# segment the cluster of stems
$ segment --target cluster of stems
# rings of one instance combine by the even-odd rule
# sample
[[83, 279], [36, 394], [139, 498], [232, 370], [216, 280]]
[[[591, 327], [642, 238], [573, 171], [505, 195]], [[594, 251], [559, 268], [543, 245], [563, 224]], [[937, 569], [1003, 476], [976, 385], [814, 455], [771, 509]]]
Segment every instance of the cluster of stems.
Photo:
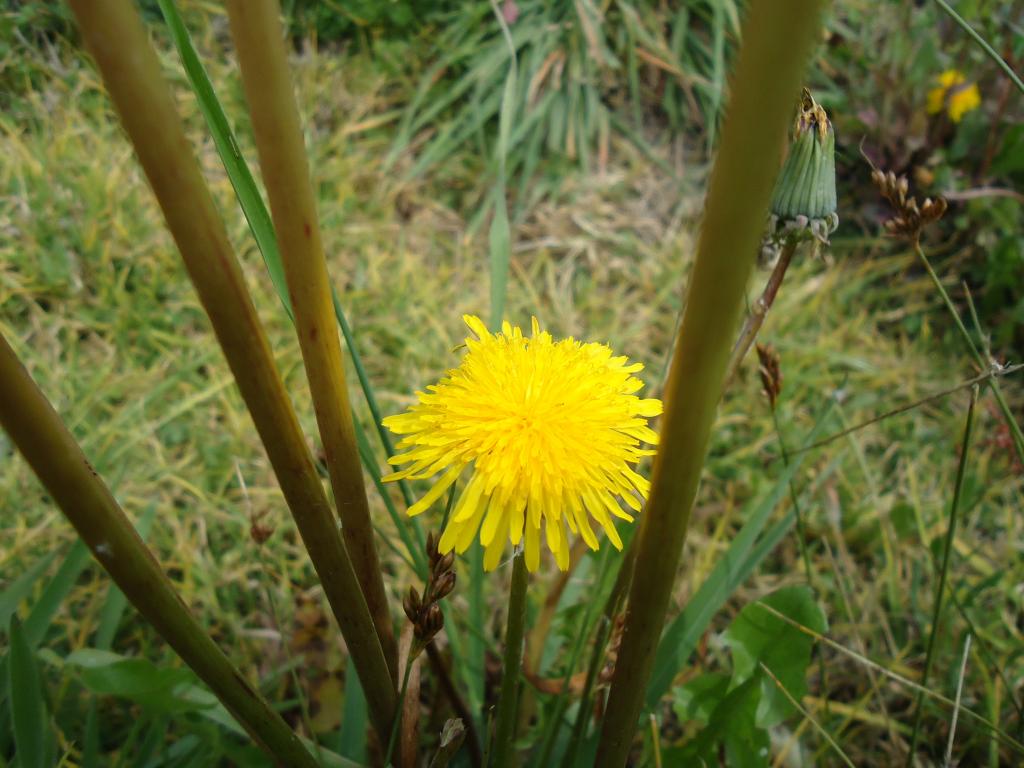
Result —
[[[431, 645], [444, 623], [439, 603], [456, 586], [452, 555], [440, 556], [430, 538], [428, 580], [423, 593], [411, 591], [403, 604], [414, 635], [400, 688], [398, 650], [367, 502], [301, 123], [289, 74], [278, 0], [228, 0], [227, 8], [295, 322], [335, 505], [331, 506], [221, 220], [189, 144], [156, 55], [131, 0], [69, 0], [83, 37], [153, 190], [259, 434], [363, 684], [373, 727], [392, 749], [412, 660]], [[622, 766], [627, 759], [672, 590], [714, 415], [729, 365], [731, 341], [762, 227], [792, 100], [819, 25], [822, 0], [753, 0], [750, 4], [730, 104], [708, 196], [707, 210], [668, 384], [661, 445], [655, 462], [650, 500], [639, 530], [626, 617], [600, 737], [598, 765]], [[276, 763], [300, 766], [317, 764], [303, 743], [233, 666], [196, 622], [126, 517], [4, 339], [0, 338], [0, 422], [103, 566], [139, 610], [207, 684]], [[499, 703], [490, 755], [498, 768], [515, 764], [514, 744], [525, 628], [527, 573], [522, 552], [516, 552], [513, 563]], [[757, 332], [758, 322], [732, 352], [740, 361]], [[588, 670], [585, 699], [593, 689], [599, 666], [595, 657]], [[582, 715], [573, 729], [573, 750], [580, 743]], [[784, 250], [779, 282], [796, 244]]]
[[[342, 359], [300, 124], [287, 65], [277, 0], [229, 3], [230, 19], [251, 109], [261, 164], [267, 187], [338, 514], [328, 499], [221, 220], [186, 136], [157, 56], [132, 0], [69, 0], [80, 31], [163, 212], [167, 224], [238, 385], [341, 630], [366, 694], [371, 721], [380, 735], [389, 733], [397, 713], [396, 648], [371, 526], [343, 372]], [[231, 664], [195, 621], [49, 404], [5, 342], [0, 347], [0, 419], [64, 513], [131, 601], [210, 687], [259, 744], [281, 765], [316, 765], [306, 747]]]

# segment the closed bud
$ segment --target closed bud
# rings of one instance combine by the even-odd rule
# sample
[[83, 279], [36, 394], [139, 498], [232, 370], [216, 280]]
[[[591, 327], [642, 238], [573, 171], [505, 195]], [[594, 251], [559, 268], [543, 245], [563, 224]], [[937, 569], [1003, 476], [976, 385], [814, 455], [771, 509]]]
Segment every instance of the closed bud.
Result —
[[440, 578], [435, 586], [434, 595], [434, 600], [441, 600], [452, 592], [455, 586], [456, 580], [456, 575], [454, 571], [448, 571]]
[[414, 587], [411, 586], [403, 601], [403, 608], [410, 621], [414, 623], [417, 622], [421, 605], [421, 599], [419, 594]]
[[773, 236], [791, 236], [815, 237], [821, 232], [831, 233], [838, 225], [835, 171], [835, 140], [834, 131], [825, 111], [805, 89], [790, 148], [774, 190], [771, 205], [773, 217]]
[[427, 631], [427, 637], [431, 638], [437, 634], [444, 626], [444, 616], [439, 606], [436, 603], [431, 605], [427, 612], [424, 623], [425, 628]]

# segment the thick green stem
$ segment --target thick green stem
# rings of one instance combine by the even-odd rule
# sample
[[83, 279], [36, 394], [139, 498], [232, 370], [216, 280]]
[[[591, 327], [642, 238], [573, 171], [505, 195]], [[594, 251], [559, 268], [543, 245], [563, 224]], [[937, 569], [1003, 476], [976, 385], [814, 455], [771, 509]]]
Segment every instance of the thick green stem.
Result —
[[736, 326], [778, 168], [778, 148], [783, 145], [808, 56], [819, 31], [823, 0], [754, 0], [749, 5], [728, 113], [710, 184], [704, 221], [667, 388], [660, 446], [654, 464], [651, 494], [638, 533], [640, 544], [621, 645], [604, 720], [596, 763], [611, 768], [626, 764], [672, 592]]
[[308, 447], [283, 384], [227, 235], [187, 140], [171, 94], [162, 77], [160, 64], [131, 0], [70, 0], [84, 41], [96, 61], [108, 91], [152, 187], [258, 431], [300, 533], [336, 617], [364, 687], [375, 728], [382, 734], [389, 733], [397, 698], [395, 686], [365, 600]]
[[288, 66], [278, 0], [230, 0], [226, 3], [250, 112], [262, 173], [283, 263], [298, 337], [337, 508], [342, 521], [342, 535], [364, 594], [392, 674], [397, 684], [397, 651], [355, 437], [339, 337], [335, 324], [333, 303], [303, 135]]
[[129, 600], [190, 667], [205, 682], [258, 744], [279, 764], [315, 767], [317, 763], [284, 721], [244, 679], [185, 606], [161, 568], [57, 414], [22, 365], [5, 339], [0, 335], [0, 423], [93, 554]]
[[524, 553], [518, 550], [513, 559], [513, 569], [510, 588], [502, 676], [495, 734], [492, 752], [495, 768], [509, 768], [516, 764], [513, 744], [517, 719], [520, 670], [522, 664], [526, 618], [526, 602], [528, 579]]
[[[961, 498], [966, 465], [973, 428], [974, 412], [979, 390], [975, 386], [972, 390], [965, 423], [959, 459], [941, 563], [938, 571], [939, 581], [936, 589], [931, 628], [927, 645], [925, 663], [920, 682], [921, 689], [926, 689], [932, 665], [936, 637], [939, 633], [939, 623], [941, 619], [944, 594]], [[914, 764], [916, 749], [923, 713], [923, 692], [918, 692], [915, 718], [906, 763], [907, 768]]]

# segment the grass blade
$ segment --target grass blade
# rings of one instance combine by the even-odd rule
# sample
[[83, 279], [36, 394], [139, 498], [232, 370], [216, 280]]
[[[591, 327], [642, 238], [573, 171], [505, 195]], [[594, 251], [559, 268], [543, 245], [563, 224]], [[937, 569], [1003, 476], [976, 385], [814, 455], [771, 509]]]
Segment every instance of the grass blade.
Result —
[[366, 698], [357, 674], [347, 674], [345, 682], [342, 720], [338, 743], [338, 753], [344, 757], [363, 763], [367, 761], [367, 743], [368, 714]]
[[0, 596], [0, 627], [7, 626], [11, 617], [17, 609], [18, 605], [30, 594], [35, 583], [46, 571], [57, 556], [57, 552], [51, 552], [41, 558], [24, 573], [9, 585]]
[[53, 745], [48, 716], [43, 696], [42, 683], [34, 652], [22, 627], [16, 617], [11, 617], [9, 627], [10, 659], [8, 680], [11, 693], [11, 712], [18, 765], [22, 768], [48, 768], [53, 765]]
[[172, 40], [177, 50], [186, 74], [217, 150], [264, 261], [273, 284], [289, 316], [293, 317], [284, 271], [277, 245], [271, 218], [248, 166], [240, 151], [225, 113], [216, 96], [210, 79], [198, 56], [186, 27], [172, 0], [157, 0]]

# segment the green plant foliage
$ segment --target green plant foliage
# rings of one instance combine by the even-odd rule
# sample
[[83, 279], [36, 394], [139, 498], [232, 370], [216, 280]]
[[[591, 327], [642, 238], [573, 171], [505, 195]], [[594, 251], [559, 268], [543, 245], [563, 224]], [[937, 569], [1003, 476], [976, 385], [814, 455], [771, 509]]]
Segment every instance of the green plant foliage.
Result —
[[807, 693], [806, 674], [814, 639], [796, 627], [766, 610], [764, 606], [769, 606], [798, 624], [820, 633], [827, 631], [827, 621], [811, 590], [805, 586], [785, 587], [745, 607], [733, 622], [725, 635], [725, 640], [731, 651], [733, 666], [733, 686], [756, 676], [760, 678], [761, 698], [757, 711], [757, 722], [762, 727], [772, 727], [796, 712], [785, 695], [771, 678], [761, 675], [760, 665], [764, 663], [794, 700], [798, 701]]
[[[754, 768], [769, 765], [769, 729], [790, 717], [796, 711], [778, 686], [782, 685], [797, 702], [807, 693], [806, 677], [813, 639], [764, 607], [769, 606], [793, 621], [817, 632], [826, 632], [827, 622], [810, 589], [804, 586], [794, 586], [781, 589], [744, 607], [722, 637], [731, 653], [732, 673], [705, 672], [673, 691], [673, 709], [680, 722], [702, 726], [696, 736], [681, 746], [667, 750], [663, 757], [679, 761], [671, 764], [688, 765], [702, 759], [708, 765], [717, 764], [718, 756], [724, 750], [728, 765]], [[765, 673], [762, 664], [778, 679], [778, 683]]]
[[11, 693], [11, 716], [16, 754], [20, 768], [48, 768], [54, 764], [55, 748], [44, 695], [43, 683], [33, 649], [26, 637], [18, 618], [12, 617], [9, 624], [10, 662], [7, 667], [9, 688]]
[[719, 764], [719, 756], [724, 748], [727, 765], [739, 768], [761, 768], [768, 765], [769, 751], [769, 734], [757, 724], [757, 712], [760, 700], [759, 676], [754, 675], [729, 691], [718, 676], [702, 682], [693, 681], [695, 688], [701, 693], [699, 706], [704, 709], [710, 708], [705, 726], [698, 737], [684, 747], [668, 750], [664, 757], [673, 764], [682, 765], [700, 764], [711, 765]]
[[87, 648], [74, 651], [64, 659], [64, 664], [77, 672], [84, 685], [93, 693], [128, 698], [155, 714], [183, 713], [211, 707], [218, 701], [212, 694], [198, 687], [193, 674], [185, 668], [160, 666], [146, 659], [126, 657], [113, 652]]

